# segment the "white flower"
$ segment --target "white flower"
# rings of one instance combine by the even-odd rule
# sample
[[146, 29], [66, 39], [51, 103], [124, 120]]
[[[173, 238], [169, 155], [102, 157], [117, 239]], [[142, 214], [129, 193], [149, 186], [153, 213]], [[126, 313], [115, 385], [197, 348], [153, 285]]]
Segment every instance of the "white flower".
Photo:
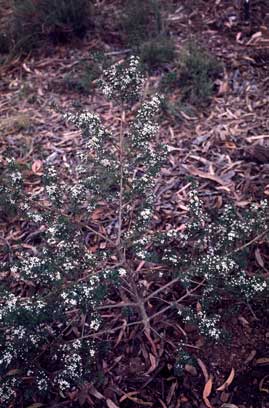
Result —
[[127, 271], [123, 268], [119, 268], [118, 272], [119, 272], [120, 277], [123, 277], [127, 275]]
[[61, 391], [65, 391], [70, 388], [70, 384], [69, 382], [65, 380], [60, 378], [57, 382], [59, 387]]
[[93, 331], [97, 331], [99, 328], [101, 324], [100, 320], [96, 318], [94, 319], [92, 319], [90, 323], [90, 329], [95, 330]]
[[142, 210], [140, 214], [141, 217], [146, 220], [151, 216], [151, 210], [147, 208], [143, 210]]

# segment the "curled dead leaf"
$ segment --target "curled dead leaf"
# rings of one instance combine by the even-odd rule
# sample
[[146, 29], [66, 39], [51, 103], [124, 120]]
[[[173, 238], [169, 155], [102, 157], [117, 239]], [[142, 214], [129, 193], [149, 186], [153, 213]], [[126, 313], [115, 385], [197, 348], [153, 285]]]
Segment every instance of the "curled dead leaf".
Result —
[[23, 63], [22, 66], [24, 70], [28, 73], [31, 73], [32, 72], [30, 68], [25, 64], [27, 63]]
[[250, 45], [257, 42], [257, 41], [262, 35], [261, 31], [257, 31], [259, 32], [254, 33], [250, 39], [246, 44], [246, 45]]
[[[267, 392], [265, 393], [269, 394], [269, 375], [266, 375], [266, 376], [262, 378], [259, 384], [259, 390], [262, 392]], [[268, 388], [265, 387], [265, 383], [267, 382], [268, 384]]]
[[41, 171], [42, 174], [42, 166], [43, 164], [41, 160], [35, 160], [33, 164], [32, 165], [32, 171], [34, 174], [38, 174]]
[[234, 368], [232, 368], [230, 373], [228, 377], [224, 383], [219, 387], [218, 386], [217, 391], [222, 391], [226, 390], [228, 386], [232, 383], [233, 380], [235, 375], [235, 371]]

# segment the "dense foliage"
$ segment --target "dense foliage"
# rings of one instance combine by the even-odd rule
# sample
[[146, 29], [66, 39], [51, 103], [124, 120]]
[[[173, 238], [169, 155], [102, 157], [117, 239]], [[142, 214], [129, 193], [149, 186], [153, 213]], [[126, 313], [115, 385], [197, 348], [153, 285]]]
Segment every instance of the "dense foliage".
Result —
[[54, 42], [65, 41], [69, 40], [72, 36], [76, 36], [82, 38], [93, 23], [92, 14], [92, 2], [88, 0], [40, 0], [36, 1], [32, 0], [13, 0], [12, 5], [12, 18], [9, 24], [7, 35], [7, 39], [12, 42], [10, 48], [19, 52], [28, 52], [40, 46], [44, 41], [49, 39]]

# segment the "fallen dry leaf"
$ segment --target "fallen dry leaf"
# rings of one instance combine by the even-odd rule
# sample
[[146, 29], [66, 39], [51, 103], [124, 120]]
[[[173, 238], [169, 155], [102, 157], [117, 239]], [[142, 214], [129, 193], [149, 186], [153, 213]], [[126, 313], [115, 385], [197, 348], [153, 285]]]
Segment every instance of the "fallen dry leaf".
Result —
[[211, 375], [210, 377], [206, 383], [204, 387], [203, 394], [203, 399], [205, 403], [208, 408], [212, 408], [212, 406], [208, 398], [210, 396], [212, 389], [213, 381]]
[[148, 374], [155, 370], [157, 366], [157, 360], [155, 356], [153, 354], [149, 353], [149, 357], [151, 365], [148, 371], [147, 370], [147, 374]]
[[263, 357], [264, 358], [259, 358], [255, 361], [256, 365], [269, 365], [269, 358]]
[[235, 375], [235, 371], [234, 368], [232, 368], [230, 373], [227, 379], [221, 386], [217, 388], [217, 391], [222, 391], [226, 390], [228, 386], [232, 383], [233, 380]]
[[122, 402], [127, 399], [128, 399], [134, 395], [138, 394], [140, 392], [136, 391], [132, 391], [132, 392], [127, 393], [122, 396], [119, 401]]
[[202, 360], [199, 358], [197, 358], [197, 362], [203, 373], [205, 380], [205, 382], [207, 382], [209, 378], [208, 372], [206, 367]]
[[256, 248], [255, 252], [255, 256], [256, 260], [260, 267], [261, 265], [262, 269], [264, 266], [264, 262], [260, 252], [259, 248]]
[[257, 42], [257, 41], [261, 36], [262, 38], [262, 34], [260, 30], [259, 32], [254, 33], [250, 39], [246, 44], [246, 45], [250, 45], [256, 42]]
[[104, 399], [105, 398], [104, 395], [102, 395], [92, 384], [91, 386], [88, 391], [89, 391], [89, 393], [95, 397], [100, 400], [100, 399]]
[[225, 94], [229, 91], [229, 84], [227, 79], [226, 79], [222, 81], [219, 81], [218, 83], [219, 87], [218, 91], [218, 95], [221, 96]]
[[[32, 165], [32, 171], [34, 174], [38, 174], [42, 168], [42, 161], [40, 160], [35, 160], [33, 164]], [[41, 173], [42, 175], [42, 172]]]
[[240, 408], [236, 405], [228, 403], [224, 403], [220, 408]]
[[[265, 393], [269, 394], [269, 388], [267, 388], [264, 386], [265, 381], [266, 382], [269, 384], [269, 375], [265, 375], [267, 376], [263, 377], [259, 384], [259, 390], [263, 392], [267, 392]], [[269, 387], [269, 385], [267, 386]]]
[[111, 399], [107, 399], [106, 402], [106, 403], [108, 407], [109, 408], [119, 408], [119, 406], [114, 403]]
[[207, 179], [214, 181], [219, 184], [227, 187], [227, 183], [217, 176], [200, 170], [191, 165], [187, 166], [188, 165], [182, 165], [183, 168], [193, 175], [198, 176], [202, 178]]
[[269, 184], [265, 186], [264, 190], [264, 194], [268, 196], [269, 196]]

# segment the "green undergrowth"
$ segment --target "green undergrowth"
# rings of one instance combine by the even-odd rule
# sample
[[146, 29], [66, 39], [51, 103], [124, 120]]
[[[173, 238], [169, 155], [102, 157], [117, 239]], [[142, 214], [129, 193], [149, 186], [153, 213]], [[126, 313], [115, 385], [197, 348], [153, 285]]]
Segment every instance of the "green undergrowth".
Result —
[[125, 7], [121, 14], [119, 25], [122, 34], [123, 42], [133, 50], [136, 54], [140, 56], [142, 62], [148, 70], [152, 70], [166, 63], [171, 63], [175, 57], [175, 45], [173, 40], [169, 35], [164, 16], [165, 11], [163, 6], [159, 0], [131, 0], [126, 2]]
[[183, 48], [175, 64], [175, 68], [162, 76], [160, 87], [161, 91], [168, 93], [178, 89], [180, 95], [179, 99], [181, 103], [189, 104], [196, 107], [203, 106], [203, 107], [209, 104], [216, 90], [215, 81], [221, 74], [222, 70], [222, 65], [216, 58], [194, 41], [191, 41]]
[[76, 92], [86, 95], [89, 95], [94, 93], [96, 89], [96, 80], [101, 76], [102, 70], [108, 67], [112, 62], [111, 58], [107, 57], [104, 52], [96, 52], [90, 54], [88, 58], [82, 59], [69, 73], [65, 75], [61, 83], [64, 89], [69, 91]]
[[83, 38], [88, 30], [94, 25], [93, 4], [92, 0], [13, 0], [10, 5], [11, 11], [10, 15], [0, 36], [0, 51], [2, 54], [10, 52], [14, 55], [26, 54], [48, 42], [55, 43], [70, 41], [73, 37]]

